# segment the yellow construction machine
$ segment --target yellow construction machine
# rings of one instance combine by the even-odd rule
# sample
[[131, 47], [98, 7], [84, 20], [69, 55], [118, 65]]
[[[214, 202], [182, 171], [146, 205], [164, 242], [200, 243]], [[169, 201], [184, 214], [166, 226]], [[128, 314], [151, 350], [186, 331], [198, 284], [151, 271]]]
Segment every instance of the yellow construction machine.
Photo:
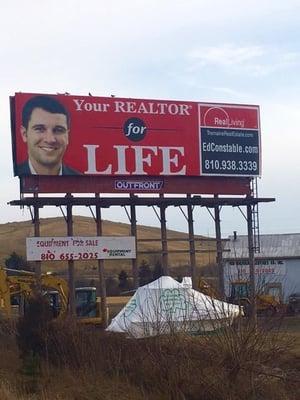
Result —
[[[230, 282], [231, 288], [230, 296], [228, 297], [228, 301], [231, 303], [242, 305], [246, 311], [250, 303], [250, 285], [249, 281], [237, 280]], [[257, 312], [261, 314], [265, 314], [272, 315], [277, 313], [282, 307], [281, 301], [274, 296], [275, 295], [261, 293], [257, 293], [255, 297], [256, 297], [256, 302]]]
[[200, 277], [198, 281], [197, 287], [198, 291], [199, 291], [204, 294], [213, 298], [218, 299], [219, 297], [217, 290], [215, 289], [213, 285], [209, 283], [201, 277]]
[[[230, 295], [227, 299], [228, 302], [239, 305], [243, 306], [246, 313], [249, 308], [250, 304], [250, 283], [247, 281], [241, 280], [238, 280], [230, 282], [231, 287], [230, 291]], [[284, 309], [283, 305], [279, 299], [273, 295], [266, 293], [256, 293], [256, 300], [257, 312], [260, 314], [265, 314], [272, 315]], [[205, 280], [199, 277], [198, 286], [198, 290], [208, 296], [218, 299], [219, 297], [216, 289], [209, 283]]]
[[[32, 296], [37, 287], [37, 281], [35, 276], [32, 272], [14, 270], [13, 274], [7, 274], [6, 269], [0, 267], [0, 313], [5, 317], [10, 318], [14, 316], [22, 315], [25, 311], [26, 299]], [[53, 313], [53, 317], [58, 318], [62, 318], [67, 315], [69, 298], [69, 291], [67, 282], [64, 279], [52, 274], [41, 274], [40, 291], [48, 300]], [[96, 295], [96, 287], [81, 287], [75, 289], [76, 316], [81, 323], [100, 324], [101, 322], [99, 301]]]

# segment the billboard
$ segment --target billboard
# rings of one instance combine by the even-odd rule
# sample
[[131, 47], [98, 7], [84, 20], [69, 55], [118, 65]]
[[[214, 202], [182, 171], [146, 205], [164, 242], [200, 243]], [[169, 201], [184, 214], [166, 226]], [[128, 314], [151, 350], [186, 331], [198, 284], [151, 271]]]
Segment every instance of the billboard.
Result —
[[[160, 188], [164, 177], [194, 177], [209, 176], [246, 177], [259, 176], [261, 168], [260, 153], [260, 127], [258, 106], [201, 103], [185, 101], [131, 99], [127, 98], [62, 95], [41, 95], [25, 93], [16, 93], [11, 99], [11, 115], [14, 173], [18, 176], [41, 175], [53, 175], [101, 177], [124, 177], [115, 182], [115, 190], [128, 190], [127, 178], [144, 177], [161, 177], [155, 180], [156, 190]], [[133, 178], [130, 184], [130, 190], [143, 185]], [[143, 184], [146, 192], [150, 184], [146, 179]]]
[[87, 261], [99, 259], [131, 259], [136, 258], [135, 238], [133, 236], [127, 237], [81, 237], [75, 236], [77, 237], [30, 237], [26, 238], [26, 253], [28, 261], [65, 261], [74, 260]]

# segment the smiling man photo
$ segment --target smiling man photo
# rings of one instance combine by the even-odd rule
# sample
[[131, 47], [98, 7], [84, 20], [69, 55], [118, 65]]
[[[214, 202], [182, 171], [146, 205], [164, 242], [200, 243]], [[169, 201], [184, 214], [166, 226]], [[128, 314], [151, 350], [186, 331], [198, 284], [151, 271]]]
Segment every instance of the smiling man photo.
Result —
[[22, 125], [20, 130], [23, 141], [27, 144], [28, 158], [24, 163], [17, 165], [17, 175], [77, 175], [80, 173], [63, 164], [63, 157], [69, 143], [70, 120], [69, 115], [65, 107], [54, 98], [49, 96], [40, 95], [32, 98], [24, 105], [22, 112]]

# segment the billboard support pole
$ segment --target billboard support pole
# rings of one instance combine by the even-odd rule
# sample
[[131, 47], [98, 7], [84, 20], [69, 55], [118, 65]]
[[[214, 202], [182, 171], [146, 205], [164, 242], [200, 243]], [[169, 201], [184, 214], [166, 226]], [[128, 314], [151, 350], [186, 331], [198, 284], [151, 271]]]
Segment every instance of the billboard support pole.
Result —
[[[40, 235], [40, 226], [39, 211], [39, 207], [38, 202], [33, 206], [34, 214], [34, 233], [35, 237], [39, 237]], [[35, 261], [35, 268], [36, 286], [37, 292], [40, 293], [41, 291], [41, 261]], [[34, 198], [38, 198], [38, 193], [34, 193]]]
[[[221, 233], [221, 228], [220, 211], [220, 207], [221, 206], [217, 205], [214, 208], [214, 219], [215, 223], [216, 241], [217, 253], [216, 257], [218, 273], [219, 288], [219, 292], [221, 299], [224, 299], [225, 294], [224, 285], [224, 281], [223, 260], [222, 242]], [[218, 195], [215, 195], [214, 198], [218, 199]]]
[[[104, 328], [106, 328], [108, 323], [106, 293], [106, 288], [104, 272], [104, 260], [100, 259], [98, 261], [99, 289], [100, 295], [101, 303], [100, 301], [101, 313], [102, 323]], [[96, 204], [96, 228], [97, 236], [103, 236], [101, 209], [99, 204]], [[94, 197], [99, 198], [99, 193], [96, 193]]]
[[[187, 205], [188, 225], [189, 240], [190, 256], [190, 270], [192, 281], [192, 285], [193, 289], [196, 289], [197, 285], [196, 278], [196, 259], [194, 234], [193, 215], [193, 206], [190, 204]], [[190, 199], [192, 195], [188, 194], [187, 193], [187, 198]]]
[[247, 204], [247, 221], [248, 239], [249, 261], [249, 267], [250, 289], [250, 304], [251, 302], [250, 318], [256, 326], [257, 320], [257, 308], [256, 299], [255, 276], [255, 265], [254, 246], [253, 231], [252, 208], [251, 204]]
[[[74, 260], [68, 260], [68, 274], [69, 296], [69, 312], [71, 316], [75, 316], [76, 312], [75, 299], [75, 279], [74, 264]], [[66, 198], [68, 199], [67, 206], [67, 235], [69, 236], [73, 236], [73, 229], [72, 208], [72, 197], [71, 193], [67, 193]]]
[[[169, 273], [168, 268], [168, 253], [167, 238], [166, 217], [166, 206], [162, 203], [160, 206], [160, 213], [161, 233], [162, 253], [162, 265], [163, 273], [166, 277]], [[160, 194], [160, 198], [164, 198], [163, 194]]]
[[[132, 201], [130, 205], [130, 215], [131, 231], [131, 235], [135, 237], [135, 242], [136, 252], [137, 254], [137, 227], [136, 212], [136, 208], [134, 204], [134, 194], [130, 193], [130, 198]], [[134, 288], [137, 289], [138, 287], [138, 274], [137, 257], [132, 259], [132, 272], [133, 276]]]

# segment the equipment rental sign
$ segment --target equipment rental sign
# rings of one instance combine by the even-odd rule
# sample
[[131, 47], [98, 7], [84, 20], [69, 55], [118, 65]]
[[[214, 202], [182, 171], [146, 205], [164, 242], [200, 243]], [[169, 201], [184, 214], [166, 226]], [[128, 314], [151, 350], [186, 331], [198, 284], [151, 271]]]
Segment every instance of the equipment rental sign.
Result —
[[136, 258], [135, 237], [102, 237], [30, 237], [26, 238], [26, 245], [27, 261], [57, 261], [80, 260], [111, 259], [131, 259]]
[[[235, 176], [244, 177], [259, 176], [261, 172], [261, 155], [259, 106], [249, 105], [213, 104], [184, 101], [130, 99], [126, 98], [63, 95], [17, 93], [10, 98], [14, 170], [15, 175], [64, 175], [132, 177], [137, 176]], [[123, 183], [118, 183], [122, 189]]]

